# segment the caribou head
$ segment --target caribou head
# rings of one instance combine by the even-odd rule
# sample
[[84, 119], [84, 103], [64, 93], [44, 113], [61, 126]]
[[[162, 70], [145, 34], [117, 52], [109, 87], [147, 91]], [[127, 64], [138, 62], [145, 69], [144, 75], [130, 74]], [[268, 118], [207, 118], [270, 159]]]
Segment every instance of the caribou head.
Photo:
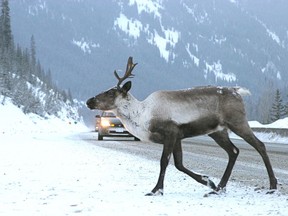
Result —
[[88, 108], [93, 109], [97, 109], [106, 111], [107, 110], [112, 110], [117, 108], [117, 101], [121, 101], [120, 98], [124, 98], [127, 97], [128, 92], [130, 89], [132, 84], [131, 81], [126, 82], [123, 86], [121, 86], [122, 82], [128, 78], [133, 78], [135, 74], [132, 74], [132, 72], [137, 63], [133, 64], [133, 58], [129, 56], [128, 60], [125, 73], [123, 77], [120, 77], [116, 71], [115, 69], [114, 74], [116, 78], [117, 78], [118, 82], [116, 86], [93, 97], [89, 99], [88, 98], [87, 104]]

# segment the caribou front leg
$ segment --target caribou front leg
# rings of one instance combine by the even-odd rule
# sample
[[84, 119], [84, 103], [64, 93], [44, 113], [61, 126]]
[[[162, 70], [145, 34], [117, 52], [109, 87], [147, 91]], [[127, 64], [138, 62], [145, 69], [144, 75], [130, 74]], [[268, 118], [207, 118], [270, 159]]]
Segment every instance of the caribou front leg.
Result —
[[173, 148], [173, 144], [172, 147], [170, 143], [170, 145], [165, 145], [164, 143], [163, 150], [160, 162], [160, 172], [158, 180], [156, 185], [153, 190], [149, 193], [146, 194], [146, 196], [150, 196], [163, 195], [164, 180], [166, 169], [168, 165], [171, 155]]
[[154, 119], [150, 121], [150, 125], [149, 129], [151, 134], [150, 135], [150, 139], [151, 141], [156, 143], [163, 144], [163, 149], [161, 158], [160, 163], [160, 172], [158, 180], [156, 185], [152, 191], [145, 196], [162, 195], [163, 195], [163, 185], [166, 169], [167, 167], [173, 150], [177, 139], [179, 135], [179, 130], [176, 123], [172, 121], [168, 120], [169, 121], [162, 121], [158, 119]]

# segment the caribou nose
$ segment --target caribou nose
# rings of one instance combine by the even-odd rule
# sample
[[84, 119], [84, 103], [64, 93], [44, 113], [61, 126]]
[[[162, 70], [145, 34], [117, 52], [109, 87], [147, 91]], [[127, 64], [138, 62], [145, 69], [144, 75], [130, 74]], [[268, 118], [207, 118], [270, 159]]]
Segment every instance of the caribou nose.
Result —
[[93, 109], [94, 109], [95, 105], [95, 99], [93, 98], [91, 98], [87, 100], [86, 104], [88, 108]]

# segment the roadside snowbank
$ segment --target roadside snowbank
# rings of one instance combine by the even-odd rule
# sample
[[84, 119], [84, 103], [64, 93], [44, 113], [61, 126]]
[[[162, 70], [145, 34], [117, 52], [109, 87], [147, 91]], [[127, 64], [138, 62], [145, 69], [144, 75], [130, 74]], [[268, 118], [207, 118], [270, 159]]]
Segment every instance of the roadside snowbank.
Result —
[[[254, 132], [257, 137], [263, 142], [288, 144], [288, 137], [282, 136], [276, 133], [272, 132], [266, 133], [268, 132]], [[249, 124], [251, 128], [262, 128], [281, 129], [287, 129], [288, 131], [288, 118], [284, 118], [276, 121], [274, 123], [268, 124], [262, 124], [257, 121], [250, 121]], [[231, 132], [230, 137], [236, 139], [242, 139], [236, 135], [233, 132], [232, 134]]]
[[249, 123], [250, 127], [259, 128], [277, 128], [288, 129], [288, 116], [287, 118], [281, 119], [278, 120], [270, 124], [262, 124], [257, 121], [250, 121]]
[[74, 120], [68, 119], [64, 114], [61, 119], [54, 116], [48, 116], [44, 118], [34, 114], [29, 114], [25, 115], [22, 110], [11, 103], [9, 99], [7, 99], [5, 105], [0, 104], [0, 134], [11, 133], [9, 134], [21, 133], [25, 133], [23, 134], [29, 133], [29, 134], [33, 133], [58, 132], [70, 132], [82, 130], [83, 131], [87, 129], [82, 122], [75, 122]]

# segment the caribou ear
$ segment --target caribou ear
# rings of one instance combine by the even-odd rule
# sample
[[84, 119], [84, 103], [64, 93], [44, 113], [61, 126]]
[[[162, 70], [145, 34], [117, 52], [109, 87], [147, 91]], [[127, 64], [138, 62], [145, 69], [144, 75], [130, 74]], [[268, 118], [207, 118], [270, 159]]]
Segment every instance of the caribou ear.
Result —
[[131, 89], [132, 83], [133, 82], [129, 81], [125, 83], [121, 89], [123, 93], [126, 93]]

